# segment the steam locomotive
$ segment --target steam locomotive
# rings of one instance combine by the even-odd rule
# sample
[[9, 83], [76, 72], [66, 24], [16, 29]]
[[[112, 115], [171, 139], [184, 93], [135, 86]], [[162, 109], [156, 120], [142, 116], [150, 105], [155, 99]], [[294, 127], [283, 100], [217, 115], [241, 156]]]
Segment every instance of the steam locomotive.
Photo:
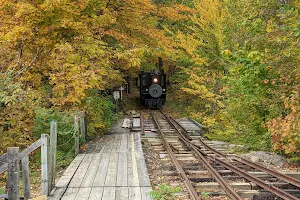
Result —
[[[147, 107], [151, 109], [160, 109], [165, 104], [166, 100], [166, 91], [167, 93], [166, 84], [166, 74], [161, 70], [156, 69], [151, 72], [147, 72], [141, 71], [139, 75], [140, 85], [140, 97], [141, 105]], [[162, 66], [162, 62], [160, 58], [159, 62], [159, 66]]]

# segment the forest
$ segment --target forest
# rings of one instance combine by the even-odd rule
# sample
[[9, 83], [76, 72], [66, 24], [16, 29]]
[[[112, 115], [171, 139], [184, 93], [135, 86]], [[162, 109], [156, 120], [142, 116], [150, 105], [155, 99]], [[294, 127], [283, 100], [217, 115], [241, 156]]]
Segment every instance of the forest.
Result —
[[110, 126], [117, 117], [110, 97], [102, 95], [98, 91], [116, 88], [125, 83], [125, 77], [136, 78], [140, 69], [150, 69], [159, 56], [164, 59], [164, 68], [169, 80], [167, 106], [180, 116], [191, 117], [204, 125], [207, 129], [209, 138], [247, 145], [248, 149], [275, 151], [287, 157], [290, 162], [300, 163], [300, 1], [296, 0], [163, 0], [58, 0], [0, 0], [0, 133], [1, 139], [0, 154], [6, 152], [7, 147], [16, 146], [25, 148], [49, 130], [49, 122], [54, 119], [59, 121], [67, 131], [72, 123], [72, 114], [86, 109], [89, 117], [88, 131], [91, 136], [99, 134]]

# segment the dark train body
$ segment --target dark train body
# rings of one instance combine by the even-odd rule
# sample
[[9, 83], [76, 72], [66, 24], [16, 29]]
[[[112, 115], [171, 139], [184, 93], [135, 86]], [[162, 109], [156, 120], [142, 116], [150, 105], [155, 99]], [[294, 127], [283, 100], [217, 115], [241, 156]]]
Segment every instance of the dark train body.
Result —
[[162, 71], [156, 69], [152, 71], [154, 72], [147, 72], [141, 71], [139, 75], [140, 85], [140, 97], [141, 105], [147, 107], [151, 109], [160, 109], [165, 104], [166, 100], [167, 85], [166, 84], [166, 74]]

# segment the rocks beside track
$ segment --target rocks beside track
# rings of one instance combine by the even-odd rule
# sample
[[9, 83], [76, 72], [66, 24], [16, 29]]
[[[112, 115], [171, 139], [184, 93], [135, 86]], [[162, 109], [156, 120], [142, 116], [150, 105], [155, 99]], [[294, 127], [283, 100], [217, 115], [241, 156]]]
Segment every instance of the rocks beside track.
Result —
[[254, 162], [261, 162], [268, 165], [272, 165], [276, 167], [281, 167], [286, 163], [286, 159], [283, 157], [272, 152], [256, 151], [241, 155], [240, 156], [250, 160]]

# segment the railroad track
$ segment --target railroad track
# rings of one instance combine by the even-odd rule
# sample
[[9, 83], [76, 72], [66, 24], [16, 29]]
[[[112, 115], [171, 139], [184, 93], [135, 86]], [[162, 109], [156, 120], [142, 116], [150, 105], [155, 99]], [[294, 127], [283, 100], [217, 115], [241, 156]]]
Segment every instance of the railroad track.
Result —
[[[258, 164], [239, 157], [235, 155], [228, 155], [216, 150], [208, 145], [199, 137], [191, 137], [189, 133], [173, 118], [160, 111], [158, 112], [151, 112], [153, 122], [157, 129], [157, 132], [160, 134], [162, 147], [166, 152], [168, 159], [175, 167], [176, 171], [174, 174], [180, 176], [180, 181], [183, 181], [185, 189], [190, 199], [195, 200], [201, 199], [201, 189], [199, 189], [199, 182], [207, 180], [215, 180], [221, 189], [221, 190], [216, 189], [218, 194], [225, 195], [231, 199], [236, 200], [246, 199], [240, 193], [238, 188], [234, 187], [234, 181], [239, 181], [251, 185], [251, 189], [255, 189], [259, 191], [256, 199], [272, 199], [299, 200], [300, 192], [300, 181]], [[196, 174], [191, 174], [189, 170], [189, 166], [200, 166], [201, 169], [208, 171], [211, 177], [202, 178]], [[255, 171], [259, 173], [261, 172], [268, 175], [258, 176], [248, 172], [249, 171]], [[189, 157], [189, 159], [184, 159], [184, 157]]]

